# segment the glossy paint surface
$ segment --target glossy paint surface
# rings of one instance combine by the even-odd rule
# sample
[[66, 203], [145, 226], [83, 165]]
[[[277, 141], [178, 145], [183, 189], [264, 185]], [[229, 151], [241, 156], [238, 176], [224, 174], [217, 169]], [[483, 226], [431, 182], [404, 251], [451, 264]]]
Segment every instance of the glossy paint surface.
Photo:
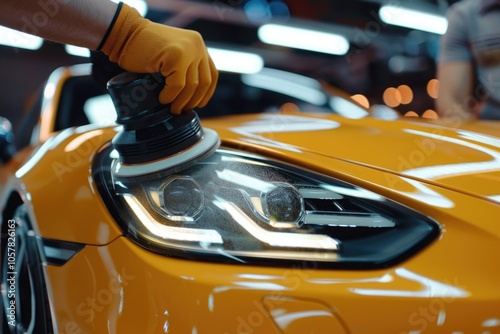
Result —
[[62, 240], [86, 244], [85, 248], [63, 266], [45, 265], [52, 313], [59, 333], [281, 333], [292, 334], [315, 333], [490, 333], [500, 333], [500, 207], [499, 203], [500, 187], [499, 136], [495, 136], [496, 125], [462, 124], [460, 129], [445, 128], [443, 124], [411, 121], [386, 121], [371, 119], [349, 120], [336, 116], [296, 114], [265, 114], [228, 117], [203, 121], [203, 126], [217, 131], [222, 138], [222, 148], [240, 150], [341, 179], [396, 201], [434, 219], [442, 228], [437, 239], [405, 261], [394, 266], [375, 270], [345, 270], [319, 269], [315, 261], [305, 261], [292, 266], [237, 264], [233, 265], [180, 259], [156, 254], [128, 240], [113, 219], [99, 196], [91, 172], [94, 156], [116, 133], [114, 128], [81, 127], [54, 134], [49, 130], [41, 146], [26, 149], [0, 171], [2, 205], [11, 191], [17, 191], [28, 205], [38, 236], [45, 239]]
[[269, 151], [280, 147], [283, 152], [311, 153], [368, 166], [446, 187], [495, 200], [500, 194], [500, 187], [496, 186], [500, 178], [500, 140], [491, 134], [495, 128], [500, 134], [500, 124], [483, 127], [464, 124], [463, 127], [478, 130], [486, 129], [484, 133], [461, 129], [448, 128], [437, 124], [400, 120], [388, 121], [368, 118], [360, 119], [340, 119], [333, 116], [326, 121], [299, 114], [292, 115], [264, 114], [247, 120], [237, 117], [226, 117], [223, 122], [215, 121], [205, 121], [206, 126], [213, 128], [224, 136], [237, 138], [242, 142], [237, 145], [253, 148], [262, 147]]
[[[282, 139], [282, 147], [277, 147], [274, 135], [267, 133], [274, 140], [273, 145], [248, 145], [246, 141], [255, 138], [222, 130], [224, 123], [218, 122], [225, 147], [252, 149], [256, 153], [338, 177], [389, 197], [414, 208], [438, 221], [443, 228], [440, 238], [405, 262], [387, 269], [359, 271], [317, 269], [315, 263], [310, 261], [291, 267], [259, 267], [248, 265], [228, 265], [181, 260], [152, 253], [124, 238], [101, 203], [89, 173], [90, 162], [98, 149], [112, 137], [114, 129], [94, 129], [57, 135], [49, 149], [42, 147], [28, 161], [15, 175], [30, 195], [41, 236], [84, 243], [88, 246], [62, 267], [47, 265], [47, 275], [52, 293], [54, 315], [61, 333], [120, 332], [135, 332], [140, 328], [147, 333], [183, 333], [187, 332], [234, 333], [302, 333], [312, 330], [321, 333], [325, 331], [325, 324], [344, 332], [399, 332], [424, 331], [431, 333], [464, 332], [498, 332], [500, 328], [500, 292], [498, 288], [500, 259], [492, 255], [499, 252], [500, 226], [494, 218], [500, 213], [498, 204], [478, 197], [367, 166], [329, 157], [330, 153], [319, 154]], [[79, 161], [59, 176], [64, 178], [62, 183], [54, 169], [54, 161], [63, 162], [75, 141], [80, 145]], [[309, 120], [317, 126], [335, 126], [337, 121], [330, 120], [323, 124], [316, 118]], [[274, 134], [293, 137], [299, 134], [291, 131]], [[234, 120], [227, 123], [227, 129], [235, 128]], [[48, 202], [46, 189], [53, 189]], [[47, 175], [42, 180], [35, 175]], [[67, 205], [57, 205], [56, 200]], [[245, 119], [241, 127], [250, 121]]]
[[119, 230], [108, 215], [91, 179], [90, 169], [93, 156], [103, 143], [111, 139], [110, 135], [100, 129], [85, 131], [81, 128], [78, 130], [68, 129], [51, 137], [36, 150], [27, 160], [21, 168], [16, 171], [15, 176], [22, 180], [22, 188], [28, 196], [33, 215], [40, 222], [48, 222], [37, 224], [41, 235], [46, 239], [63, 240], [88, 244], [106, 244], [121, 234]]

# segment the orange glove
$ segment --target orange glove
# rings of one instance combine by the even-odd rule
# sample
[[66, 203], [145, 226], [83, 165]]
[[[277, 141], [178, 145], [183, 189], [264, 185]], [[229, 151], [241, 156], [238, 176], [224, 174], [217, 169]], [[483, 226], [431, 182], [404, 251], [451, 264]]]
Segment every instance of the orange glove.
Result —
[[160, 103], [164, 104], [171, 103], [171, 112], [178, 115], [184, 110], [190, 110], [196, 107], [202, 107], [207, 104], [215, 89], [218, 77], [218, 73], [213, 62], [208, 53], [201, 35], [195, 31], [177, 28], [155, 23], [142, 17], [135, 9], [123, 3], [115, 21], [110, 28], [108, 36], [104, 38], [101, 50], [114, 62], [127, 71], [139, 73], [155, 73], [159, 72], [166, 77], [165, 86], [159, 96]]

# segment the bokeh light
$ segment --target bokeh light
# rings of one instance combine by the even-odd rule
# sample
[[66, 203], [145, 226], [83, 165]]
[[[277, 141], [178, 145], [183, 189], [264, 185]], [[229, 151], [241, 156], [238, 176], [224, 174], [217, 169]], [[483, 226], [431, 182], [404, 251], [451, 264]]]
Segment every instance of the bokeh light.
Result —
[[439, 80], [436, 79], [432, 79], [428, 82], [427, 87], [427, 92], [429, 96], [435, 99], [438, 98], [439, 92]]
[[361, 105], [366, 108], [369, 108], [370, 106], [369, 99], [368, 101], [367, 97], [361, 94], [355, 94], [350, 97]]
[[399, 91], [395, 88], [393, 87], [389, 87], [384, 91], [383, 96], [383, 100], [386, 105], [390, 107], [394, 108], [400, 105], [401, 103], [401, 95]]
[[437, 119], [438, 117], [438, 116], [437, 112], [431, 109], [427, 109], [422, 115], [423, 118], [430, 119]]
[[401, 104], [408, 104], [412, 102], [413, 100], [413, 92], [411, 88], [407, 85], [401, 85], [397, 87], [397, 89], [401, 96]]
[[409, 111], [405, 113], [404, 116], [405, 117], [414, 117], [418, 118], [419, 116], [416, 112], [412, 111]]

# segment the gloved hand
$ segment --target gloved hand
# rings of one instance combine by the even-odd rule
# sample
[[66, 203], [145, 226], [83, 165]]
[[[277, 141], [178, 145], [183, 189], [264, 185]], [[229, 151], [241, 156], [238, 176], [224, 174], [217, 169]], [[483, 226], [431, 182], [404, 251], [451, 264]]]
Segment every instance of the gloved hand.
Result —
[[182, 111], [205, 106], [213, 94], [218, 78], [218, 73], [208, 53], [201, 35], [195, 31], [158, 24], [144, 18], [133, 8], [123, 3], [122, 8], [104, 40], [101, 49], [111, 60], [127, 71], [139, 73], [154, 73], [159, 72], [166, 77], [165, 87], [161, 92], [159, 98], [161, 104], [171, 103], [171, 112], [179, 115]]

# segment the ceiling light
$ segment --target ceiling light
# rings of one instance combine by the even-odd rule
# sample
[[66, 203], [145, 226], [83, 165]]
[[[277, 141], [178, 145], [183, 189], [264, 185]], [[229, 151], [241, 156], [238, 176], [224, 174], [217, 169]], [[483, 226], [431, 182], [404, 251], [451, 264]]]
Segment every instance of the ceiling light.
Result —
[[444, 34], [447, 29], [447, 20], [444, 16], [431, 13], [393, 5], [383, 5], [379, 11], [379, 15], [382, 21], [388, 24], [424, 31], [437, 34]]
[[28, 34], [15, 30], [1, 26], [0, 27], [0, 44], [8, 46], [15, 48], [19, 48], [31, 50], [36, 50], [40, 48], [43, 43], [43, 39], [39, 37]]
[[253, 74], [243, 75], [241, 79], [247, 85], [272, 91], [287, 95], [312, 104], [321, 106], [327, 102], [327, 97], [321, 90], [321, 86], [316, 80], [296, 74], [283, 71], [264, 68], [261, 72]]
[[349, 48], [349, 41], [343, 36], [326, 32], [295, 27], [273, 24], [264, 24], [258, 30], [258, 36], [261, 41], [265, 43], [317, 52], [326, 53], [336, 55], [345, 55]]
[[[264, 62], [261, 56], [252, 53], [212, 48], [208, 48], [208, 51], [218, 70], [240, 73], [258, 73], [263, 67]], [[65, 49], [68, 54], [81, 57], [90, 57], [90, 52], [88, 49], [79, 47], [72, 45], [66, 45]]]
[[[137, 9], [140, 14], [144, 17], [146, 14], [148, 10], [148, 6], [145, 0], [122, 0], [122, 2], [123, 2], [136, 9]], [[117, 2], [121, 1], [119, 0], [113, 0], [111, 1]]]
[[90, 57], [90, 50], [86, 48], [76, 46], [72, 45], [65, 45], [65, 50], [68, 54], [81, 57]]
[[368, 116], [369, 112], [353, 102], [341, 97], [336, 96], [332, 96], [329, 101], [330, 107], [334, 110], [339, 114], [347, 118], [355, 119], [359, 119]]
[[256, 73], [260, 71], [263, 67], [264, 62], [261, 56], [257, 54], [245, 52], [238, 51], [213, 48], [209, 47], [208, 51], [217, 69], [224, 71], [240, 73]]

